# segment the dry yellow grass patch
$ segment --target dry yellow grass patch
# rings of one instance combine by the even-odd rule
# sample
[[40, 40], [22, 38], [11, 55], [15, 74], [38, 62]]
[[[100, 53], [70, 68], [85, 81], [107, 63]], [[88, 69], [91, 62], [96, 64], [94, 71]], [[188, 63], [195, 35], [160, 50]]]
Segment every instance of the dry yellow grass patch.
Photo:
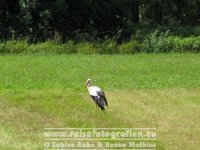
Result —
[[110, 99], [111, 106], [109, 110], [115, 114], [115, 118], [123, 118], [124, 123], [124, 127], [132, 127], [157, 128], [157, 139], [162, 146], [157, 149], [168, 149], [177, 150], [186, 149], [197, 150], [200, 146], [200, 89], [168, 89], [164, 90], [141, 90], [123, 91], [119, 91], [112, 93], [108, 93], [109, 101]]

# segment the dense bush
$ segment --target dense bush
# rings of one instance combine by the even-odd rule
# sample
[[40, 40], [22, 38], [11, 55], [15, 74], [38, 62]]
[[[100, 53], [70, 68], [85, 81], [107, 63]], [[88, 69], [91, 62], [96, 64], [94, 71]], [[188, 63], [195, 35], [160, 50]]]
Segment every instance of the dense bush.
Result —
[[200, 36], [196, 37], [192, 36], [193, 37], [187, 37], [185, 38], [177, 36], [168, 36], [169, 32], [164, 32], [158, 33], [158, 30], [156, 30], [156, 31], [145, 38], [144, 42], [142, 42], [142, 48], [141, 46], [142, 51], [149, 53], [159, 53], [178, 52], [199, 52], [200, 50]]
[[138, 53], [140, 50], [140, 45], [138, 41], [132, 40], [129, 42], [124, 43], [119, 46], [119, 53], [124, 54], [129, 54]]
[[105, 41], [101, 43], [102, 42], [98, 43], [98, 45], [97, 46], [99, 50], [100, 54], [111, 54], [118, 53], [118, 47], [117, 43], [113, 40], [105, 40]]
[[142, 51], [149, 53], [165, 52], [167, 51], [165, 50], [167, 50], [165, 46], [166, 46], [166, 41], [168, 32], [164, 33], [163, 31], [161, 34], [158, 34], [158, 30], [157, 30], [153, 33], [152, 33], [148, 36], [147, 36], [142, 44]]
[[98, 49], [94, 47], [92, 43], [88, 42], [81, 42], [83, 43], [78, 43], [75, 45], [73, 46], [76, 48], [76, 52], [78, 53], [85, 54], [94, 54], [98, 53]]
[[184, 38], [171, 36], [166, 39], [167, 43], [166, 44], [169, 50], [170, 49], [172, 50], [170, 51], [177, 52], [200, 52], [200, 37], [190, 37]]
[[9, 53], [21, 54], [36, 53], [41, 53], [64, 54], [75, 54], [73, 53], [87, 54], [132, 54], [140, 52], [153, 53], [158, 53], [181, 52], [200, 52], [200, 36], [195, 37], [193, 36], [184, 38], [176, 36], [168, 36], [169, 32], [161, 32], [155, 31], [157, 32], [152, 33], [148, 36], [142, 41], [138, 41], [133, 39], [127, 42], [121, 44], [117, 44], [114, 40], [96, 41], [90, 42], [84, 41], [75, 43], [71, 41], [64, 43], [59, 42], [59, 40], [49, 40], [45, 42], [38, 43], [36, 44], [30, 43], [26, 40], [11, 40], [4, 42], [0, 42], [0, 54]]
[[28, 42], [25, 40], [8, 40], [10, 41], [2, 42], [0, 44], [0, 53], [14, 53], [18, 54], [26, 52], [28, 52], [29, 46]]

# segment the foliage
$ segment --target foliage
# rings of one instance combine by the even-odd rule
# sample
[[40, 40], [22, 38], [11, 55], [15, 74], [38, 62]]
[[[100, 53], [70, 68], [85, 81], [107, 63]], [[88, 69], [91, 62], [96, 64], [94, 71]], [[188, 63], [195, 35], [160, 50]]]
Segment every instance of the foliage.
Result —
[[138, 53], [140, 50], [140, 45], [138, 41], [132, 40], [129, 42], [124, 43], [119, 46], [119, 53], [122, 54], [129, 54]]
[[98, 44], [98, 47], [100, 54], [111, 54], [118, 53], [118, 48], [117, 43], [113, 40], [109, 39], [111, 40], [108, 39], [104, 41], [103, 42]]
[[15, 39], [4, 42], [1, 42], [0, 45], [0, 53], [11, 53], [20, 54], [26, 52], [28, 52], [29, 45], [27, 41], [25, 40], [13, 40]]
[[167, 52], [171, 50], [172, 49], [167, 49], [169, 48], [165, 46], [167, 46], [166, 41], [168, 35], [168, 31], [166, 32], [164, 32], [158, 33], [158, 30], [154, 31], [156, 32], [150, 34], [150, 35], [146, 37], [143, 43], [143, 47], [142, 47], [144, 52], [150, 53]]
[[173, 36], [169, 35], [169, 31], [164, 32], [160, 32], [157, 30], [145, 37], [143, 41], [139, 41], [134, 39], [134, 38], [129, 41], [118, 44], [112, 39], [101, 41], [95, 41], [91, 42], [85, 41], [77, 42], [69, 41], [65, 43], [59, 42], [59, 39], [49, 40], [45, 42], [34, 43], [30, 43], [26, 40], [16, 40], [0, 41], [0, 53], [3, 54], [7, 53], [24, 54], [34, 53], [65, 54], [73, 54], [77, 53], [84, 54], [119, 54], [117, 53], [124, 54], [132, 54], [140, 52], [153, 53], [158, 53], [181, 52], [200, 52], [200, 36], [194, 37], [195, 36], [185, 37]]
[[2, 0], [0, 7], [3, 11], [2, 12], [0, 8], [0, 28], [0, 38], [21, 37], [28, 37], [30, 41], [34, 42], [43, 41], [53, 37], [55, 32], [59, 33], [62, 37], [63, 41], [64, 40], [71, 38], [75, 40], [80, 40], [87, 39], [93, 37], [105, 37], [114, 36], [118, 31], [126, 26], [126, 19], [128, 18], [128, 14], [125, 8], [126, 5], [125, 0], [106, 1], [94, 0], [69, 0], [71, 1], [59, 0], [48, 1], [46, 0], [42, 1], [34, 0], [16, 0], [9, 2]]
[[168, 36], [169, 32], [164, 32], [158, 33], [157, 29], [154, 33], [152, 33], [148, 36], [147, 36], [142, 44], [142, 51], [149, 53], [162, 53], [162, 52], [166, 53], [171, 52], [200, 52], [200, 37], [189, 37], [183, 38], [176, 36]]
[[[151, 25], [155, 25], [158, 29], [160, 25], [169, 27], [168, 29], [174, 26], [186, 25], [187, 26], [199, 26], [200, 22], [200, 0], [190, 0], [192, 1], [180, 0], [167, 1], [161, 0], [152, 0], [148, 1], [144, 0], [110, 0], [106, 1], [98, 0], [51, 0], [53, 1], [45, 0], [40, 1], [38, 0], [14, 0], [10, 1], [6, 0], [1, 0], [0, 7], [0, 39], [25, 38], [30, 42], [42, 42], [53, 38], [56, 32], [61, 36], [62, 41], [74, 40], [75, 41], [99, 39], [107, 39], [115, 37], [117, 34], [117, 40], [122, 41], [130, 38], [130, 36], [136, 34], [134, 28], [140, 28], [142, 23], [148, 25], [147, 30], [151, 30]], [[193, 34], [199, 37], [199, 28], [197, 33], [186, 29], [183, 33], [181, 28], [180, 31], [175, 28], [174, 32], [180, 34]]]
[[178, 51], [189, 52], [200, 52], [200, 37], [192, 37], [184, 38], [176, 37], [170, 36], [172, 37], [168, 37], [167, 40], [167, 44], [166, 44], [168, 48], [169, 49], [170, 49], [174, 52], [180, 52]]
[[76, 52], [82, 54], [94, 54], [98, 53], [98, 52], [97, 48], [94, 47], [92, 43], [88, 42], [81, 42], [83, 43], [79, 43], [75, 45], [76, 49]]

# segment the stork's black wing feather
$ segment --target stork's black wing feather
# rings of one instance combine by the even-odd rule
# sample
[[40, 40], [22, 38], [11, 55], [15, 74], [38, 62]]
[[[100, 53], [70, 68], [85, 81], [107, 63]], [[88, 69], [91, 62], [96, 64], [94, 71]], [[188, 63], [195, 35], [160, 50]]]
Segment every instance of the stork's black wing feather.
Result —
[[92, 96], [91, 94], [91, 96], [93, 100], [96, 104], [96, 106], [97, 104], [99, 108], [100, 107], [102, 111], [105, 110], [104, 106], [104, 102], [103, 102], [101, 97], [97, 96]]
[[107, 107], [108, 105], [107, 101], [104, 91], [100, 90], [102, 91], [98, 91], [97, 94], [100, 98], [101, 96], [101, 98], [105, 103]]

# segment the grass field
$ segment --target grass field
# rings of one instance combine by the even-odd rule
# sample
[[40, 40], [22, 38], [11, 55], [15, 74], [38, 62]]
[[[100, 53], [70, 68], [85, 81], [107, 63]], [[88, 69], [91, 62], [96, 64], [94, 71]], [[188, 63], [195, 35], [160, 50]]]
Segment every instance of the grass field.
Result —
[[[94, 127], [105, 128], [111, 127], [150, 128], [157, 128], [157, 150], [178, 150], [186, 149], [197, 150], [200, 146], [200, 65], [200, 54], [140, 54], [136, 55], [20, 55], [0, 55], [0, 62], [0, 149], [7, 150], [28, 149], [26, 150], [43, 149], [43, 136], [44, 128], [51, 127], [79, 127], [90, 128]], [[93, 83], [105, 90], [109, 102], [109, 106], [104, 113], [97, 111], [94, 104], [90, 98], [84, 85], [87, 78], [94, 79]]]

